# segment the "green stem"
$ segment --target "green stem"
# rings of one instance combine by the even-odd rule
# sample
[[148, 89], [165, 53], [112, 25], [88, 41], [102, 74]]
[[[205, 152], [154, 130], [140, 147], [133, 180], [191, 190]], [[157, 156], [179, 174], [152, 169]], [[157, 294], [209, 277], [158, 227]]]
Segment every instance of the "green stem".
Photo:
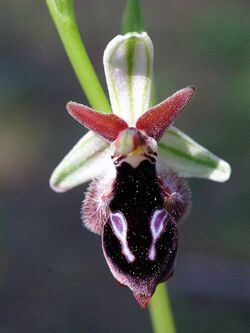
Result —
[[172, 313], [167, 288], [165, 283], [161, 283], [157, 288], [149, 306], [150, 313], [152, 325], [153, 327], [154, 333], [174, 333], [176, 332]]
[[111, 112], [111, 108], [91, 63], [81, 38], [76, 21], [74, 11], [72, 0], [46, 0], [47, 5], [63, 44], [66, 52], [73, 68], [82, 88], [92, 107], [102, 112]]
[[123, 14], [122, 21], [122, 27], [121, 25], [122, 34], [125, 34], [129, 32], [141, 32], [145, 31], [144, 22], [140, 2], [139, 0], [127, 0], [127, 3]]

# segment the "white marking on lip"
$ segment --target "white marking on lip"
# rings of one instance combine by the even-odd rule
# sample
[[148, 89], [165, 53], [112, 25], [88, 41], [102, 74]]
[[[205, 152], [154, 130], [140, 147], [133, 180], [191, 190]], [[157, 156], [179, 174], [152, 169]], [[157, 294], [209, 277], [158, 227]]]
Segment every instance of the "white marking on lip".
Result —
[[135, 257], [131, 251], [128, 245], [127, 238], [127, 222], [123, 214], [116, 212], [118, 213], [111, 213], [110, 216], [111, 226], [114, 233], [120, 242], [122, 248], [122, 252], [128, 262], [131, 263], [135, 260]]
[[156, 259], [156, 243], [159, 238], [161, 235], [163, 233], [166, 222], [166, 218], [168, 214], [165, 210], [161, 209], [163, 210], [155, 210], [155, 211], [150, 222], [150, 227], [152, 238], [152, 243], [149, 251], [148, 258], [152, 261]]

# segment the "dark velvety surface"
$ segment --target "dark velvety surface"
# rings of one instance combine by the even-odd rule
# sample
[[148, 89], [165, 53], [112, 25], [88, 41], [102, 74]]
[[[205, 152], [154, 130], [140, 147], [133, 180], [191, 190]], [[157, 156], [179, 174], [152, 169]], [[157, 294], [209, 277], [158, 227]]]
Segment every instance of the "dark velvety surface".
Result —
[[152, 241], [152, 236], [150, 228], [150, 222], [153, 214], [156, 209], [164, 209], [163, 205], [164, 203], [161, 192], [161, 188], [155, 170], [155, 165], [146, 160], [140, 163], [138, 167], [134, 168], [124, 161], [117, 171], [117, 179], [114, 188], [114, 197], [110, 204], [111, 212], [121, 212], [126, 219], [128, 227], [127, 239], [129, 248], [135, 256], [135, 261], [129, 264], [121, 251], [121, 247], [117, 238], [113, 232], [109, 222], [105, 225], [103, 237], [106, 252], [111, 259], [113, 263], [120, 270], [134, 279], [145, 280], [154, 277], [155, 281], [158, 282], [171, 271], [177, 248], [177, 230], [174, 221], [172, 221], [170, 215], [167, 216], [165, 229], [156, 244], [156, 260], [152, 261], [148, 259], [148, 254]]

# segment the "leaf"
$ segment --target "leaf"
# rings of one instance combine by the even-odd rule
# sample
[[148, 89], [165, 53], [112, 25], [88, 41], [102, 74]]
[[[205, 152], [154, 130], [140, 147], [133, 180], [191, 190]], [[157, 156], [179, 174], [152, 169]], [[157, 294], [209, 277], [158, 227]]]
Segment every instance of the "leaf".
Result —
[[107, 149], [109, 145], [102, 139], [90, 131], [85, 135], [80, 140], [64, 158], [54, 171], [50, 179], [50, 185], [53, 190], [57, 192], [65, 192], [98, 176], [107, 170], [112, 171], [114, 168]]
[[144, 32], [140, 34], [136, 33], [129, 33], [123, 36], [121, 35], [116, 36], [108, 45], [104, 52], [104, 68], [113, 112], [128, 123], [129, 126], [134, 126], [137, 119], [148, 109], [151, 92], [151, 88], [153, 65], [153, 46], [148, 34]]
[[195, 177], [204, 178], [219, 182], [223, 182], [228, 180], [231, 173], [231, 169], [229, 164], [212, 153], [175, 127], [170, 127], [162, 138], [159, 143], [159, 152], [160, 168], [168, 166], [178, 173], [181, 177]]

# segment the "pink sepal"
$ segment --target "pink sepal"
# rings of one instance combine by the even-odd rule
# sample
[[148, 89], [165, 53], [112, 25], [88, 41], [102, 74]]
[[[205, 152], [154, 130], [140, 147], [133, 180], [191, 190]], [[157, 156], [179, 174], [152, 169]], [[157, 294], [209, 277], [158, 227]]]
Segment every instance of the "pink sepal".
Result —
[[190, 100], [194, 94], [195, 89], [192, 87], [187, 87], [177, 92], [168, 98], [166, 100], [150, 109], [146, 112], [137, 120], [136, 125], [137, 129], [145, 131], [146, 134], [151, 137], [158, 141], [162, 136], [167, 128], [170, 126], [177, 117], [181, 111], [186, 105]]
[[87, 128], [95, 132], [109, 142], [113, 142], [118, 136], [120, 132], [128, 128], [128, 126], [125, 121], [114, 114], [104, 114], [96, 111], [87, 106], [73, 102], [68, 102], [66, 106], [67, 110], [72, 117]]

